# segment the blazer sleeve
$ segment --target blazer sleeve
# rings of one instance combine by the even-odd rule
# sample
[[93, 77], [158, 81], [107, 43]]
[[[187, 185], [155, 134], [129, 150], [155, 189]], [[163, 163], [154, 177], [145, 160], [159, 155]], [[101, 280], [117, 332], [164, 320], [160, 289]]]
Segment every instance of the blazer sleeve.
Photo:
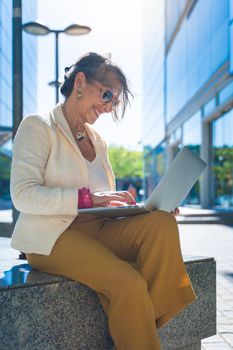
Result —
[[10, 188], [12, 200], [15, 207], [19, 211], [27, 214], [44, 215], [77, 215], [77, 189], [73, 188], [52, 188], [44, 186], [44, 173], [50, 150], [50, 142], [48, 132], [48, 125], [37, 116], [31, 116], [24, 119], [21, 123], [14, 140], [11, 173]]

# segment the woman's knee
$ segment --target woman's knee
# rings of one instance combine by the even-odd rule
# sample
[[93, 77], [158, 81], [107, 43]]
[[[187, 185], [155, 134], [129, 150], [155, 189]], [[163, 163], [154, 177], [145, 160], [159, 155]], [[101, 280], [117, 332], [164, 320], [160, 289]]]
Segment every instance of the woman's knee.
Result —
[[148, 237], [154, 237], [157, 242], [158, 237], [163, 237], [166, 241], [167, 237], [169, 239], [173, 236], [178, 237], [178, 226], [175, 218], [169, 213], [165, 211], [159, 210], [157, 210], [150, 213], [150, 225], [148, 235]]
[[169, 213], [165, 211], [161, 210], [156, 210], [149, 213], [148, 219], [151, 221], [152, 227], [167, 227], [165, 226], [173, 227], [177, 227], [177, 223], [175, 218]]
[[132, 272], [122, 273], [121, 276], [118, 281], [118, 287], [116, 292], [122, 294], [133, 295], [137, 295], [141, 293], [145, 293], [147, 290], [147, 284], [145, 280], [137, 271], [132, 268]]

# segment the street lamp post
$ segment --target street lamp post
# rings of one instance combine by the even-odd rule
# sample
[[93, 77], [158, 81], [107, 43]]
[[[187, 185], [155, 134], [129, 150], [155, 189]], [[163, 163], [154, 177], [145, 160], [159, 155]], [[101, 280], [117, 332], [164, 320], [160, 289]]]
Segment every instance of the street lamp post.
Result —
[[91, 31], [90, 27], [77, 24], [73, 24], [69, 26], [62, 30], [55, 30], [51, 29], [45, 25], [38, 21], [34, 22], [29, 22], [25, 23], [22, 27], [24, 31], [30, 34], [35, 35], [47, 35], [50, 33], [54, 33], [55, 35], [55, 80], [49, 83], [49, 85], [54, 86], [55, 86], [56, 92], [56, 103], [60, 102], [59, 101], [59, 87], [60, 85], [59, 78], [59, 35], [60, 33], [64, 33], [70, 35], [82, 35], [87, 34]]

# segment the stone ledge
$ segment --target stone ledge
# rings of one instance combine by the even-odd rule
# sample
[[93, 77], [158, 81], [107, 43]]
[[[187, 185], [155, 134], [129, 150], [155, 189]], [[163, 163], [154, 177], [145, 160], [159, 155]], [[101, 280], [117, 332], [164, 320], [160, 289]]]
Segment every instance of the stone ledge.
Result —
[[[210, 336], [216, 334], [216, 265], [214, 259], [206, 259], [206, 262], [202, 257], [200, 263], [195, 257], [193, 262], [187, 262], [186, 265], [188, 272], [198, 299], [190, 305], [174, 319], [168, 323], [165, 327], [158, 331], [165, 350], [182, 349], [186, 350], [196, 349], [195, 347], [201, 340]], [[197, 347], [197, 349], [201, 349], [201, 347]]]
[[[0, 349], [49, 350], [110, 350], [113, 344], [108, 332], [107, 319], [96, 294], [89, 288], [81, 284], [65, 278], [42, 273], [30, 268], [26, 261], [12, 260], [10, 269], [0, 276], [0, 285], [4, 276], [10, 282], [15, 281], [12, 285], [5, 283], [0, 289], [0, 305], [1, 309], [0, 318], [1, 329], [0, 340]], [[201, 350], [201, 339], [208, 337], [216, 333], [216, 265], [213, 258], [199, 257], [184, 257], [185, 262], [198, 299], [164, 327], [160, 329], [159, 333], [164, 350]], [[0, 258], [0, 265], [4, 261]], [[10, 261], [6, 265], [10, 267]], [[9, 251], [8, 255], [13, 252]]]

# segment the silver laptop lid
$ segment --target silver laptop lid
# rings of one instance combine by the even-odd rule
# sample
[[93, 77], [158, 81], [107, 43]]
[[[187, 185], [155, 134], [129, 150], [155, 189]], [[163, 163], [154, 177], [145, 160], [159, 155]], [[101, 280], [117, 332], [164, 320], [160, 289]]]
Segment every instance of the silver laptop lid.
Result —
[[189, 150], [187, 147], [184, 147], [178, 154], [169, 167], [167, 171], [158, 184], [152, 192], [149, 197], [145, 203], [145, 208], [149, 210], [158, 209], [162, 210], [171, 211], [180, 205], [197, 180], [200, 175], [206, 167], [206, 163]]

